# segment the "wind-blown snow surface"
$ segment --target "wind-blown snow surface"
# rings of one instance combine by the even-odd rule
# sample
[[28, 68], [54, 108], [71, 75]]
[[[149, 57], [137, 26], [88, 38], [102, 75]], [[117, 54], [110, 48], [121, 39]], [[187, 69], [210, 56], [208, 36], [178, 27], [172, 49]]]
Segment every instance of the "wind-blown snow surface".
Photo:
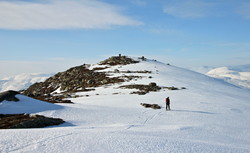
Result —
[[28, 88], [31, 85], [37, 82], [41, 82], [48, 78], [49, 77], [53, 75], [51, 74], [44, 74], [28, 73], [24, 73], [12, 77], [4, 78], [0, 80], [0, 92], [6, 91], [9, 90], [20, 90]]
[[[140, 62], [142, 63], [120, 66], [116, 66], [102, 71], [108, 71], [116, 69], [123, 70], [151, 70], [152, 74], [130, 74], [145, 76], [144, 78], [125, 83], [96, 88], [96, 90], [86, 93], [78, 93], [84, 97], [70, 99], [76, 104], [57, 104], [53, 110], [37, 110], [36, 113], [52, 117], [58, 117], [64, 119], [67, 123], [60, 126], [38, 129], [4, 130], [0, 130], [0, 152], [61, 152], [88, 152], [86, 153], [99, 152], [103, 153], [122, 152], [126, 153], [133, 152], [139, 153], [192, 152], [250, 152], [250, 100], [249, 90], [245, 90], [234, 86], [217, 79], [212, 78], [195, 72], [153, 61]], [[151, 82], [155, 82], [161, 86], [167, 86], [184, 87], [188, 89], [172, 91], [168, 90], [163, 90], [139, 96], [128, 94], [133, 90], [117, 88], [118, 86], [126, 84], [139, 83], [147, 84]], [[155, 103], [165, 107], [165, 99], [168, 95], [171, 100], [171, 111], [167, 111], [163, 108], [159, 110], [147, 109], [141, 106], [140, 103]], [[18, 113], [23, 111], [20, 109], [11, 107], [17, 103], [4, 101], [6, 102], [0, 103], [0, 113], [13, 112], [13, 108]], [[25, 105], [32, 100], [20, 95], [21, 103]], [[49, 108], [40, 104], [39, 108]], [[123, 75], [120, 73], [115, 73], [114, 76]], [[152, 79], [147, 77], [152, 76]]]
[[245, 66], [231, 67], [221, 67], [210, 70], [207, 74], [208, 75], [212, 77], [223, 79], [228, 82], [238, 86], [244, 87], [250, 89], [250, 65], [243, 65]]

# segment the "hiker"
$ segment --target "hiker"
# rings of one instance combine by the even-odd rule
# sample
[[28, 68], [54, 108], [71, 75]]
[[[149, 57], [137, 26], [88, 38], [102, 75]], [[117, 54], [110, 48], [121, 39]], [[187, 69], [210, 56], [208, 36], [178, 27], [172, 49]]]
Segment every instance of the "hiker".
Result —
[[170, 110], [170, 100], [168, 96], [166, 99], [166, 110]]

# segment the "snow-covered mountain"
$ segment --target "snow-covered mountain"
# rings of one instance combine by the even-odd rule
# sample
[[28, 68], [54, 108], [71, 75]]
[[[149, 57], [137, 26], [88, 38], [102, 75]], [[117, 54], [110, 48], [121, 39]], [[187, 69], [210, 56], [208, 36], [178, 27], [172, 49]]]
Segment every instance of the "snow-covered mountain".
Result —
[[28, 73], [25, 73], [10, 77], [8, 77], [4, 78], [0, 80], [0, 92], [6, 91], [9, 90], [20, 90], [28, 88], [31, 85], [37, 82], [41, 82], [48, 78], [49, 77], [53, 75], [51, 74], [46, 74]]
[[225, 67], [221, 67], [210, 70], [207, 74], [208, 75], [212, 77], [223, 79], [228, 82], [234, 84], [234, 85], [244, 87], [250, 89], [250, 65], [244, 65], [242, 66], [237, 66]]
[[[89, 85], [92, 90], [88, 90], [76, 91], [80, 88], [68, 91], [72, 98], [68, 97], [75, 104], [56, 104], [50, 109], [46, 106], [40, 103], [37, 109], [27, 108], [33, 100], [25, 96], [18, 95], [20, 101], [17, 107], [15, 102], [3, 101], [0, 105], [0, 113], [34, 113], [52, 117], [62, 118], [66, 123], [59, 126], [39, 129], [5, 130], [0, 130], [1, 139], [0, 144], [0, 148], [1, 152], [88, 152], [104, 152], [124, 152], [151, 153], [174, 152], [250, 152], [250, 101], [249, 103], [250, 96], [249, 91], [232, 85], [220, 79], [213, 78], [196, 72], [155, 61], [135, 58], [139, 63], [122, 65], [98, 64], [88, 66], [83, 69], [94, 70], [95, 74], [104, 73], [110, 78], [124, 78], [125, 82], [118, 82], [98, 85]], [[143, 95], [137, 95], [139, 89], [129, 88], [123, 88], [127, 85], [148, 85], [153, 82], [162, 89], [158, 91], [151, 91]], [[50, 83], [50, 87], [54, 86], [52, 95], [65, 94], [68, 88], [62, 87], [59, 79], [58, 83], [52, 84], [48, 81], [40, 86]], [[140, 103], [159, 104], [163, 109], [155, 109], [141, 107]], [[171, 111], [165, 111], [165, 98], [170, 96], [171, 106]], [[73, 69], [62, 74], [80, 73]], [[85, 81], [91, 84], [97, 79], [95, 78], [91, 81]], [[63, 77], [62, 80], [72, 82], [72, 80], [66, 80]], [[57, 78], [56, 75], [49, 80]], [[178, 90], [168, 90], [170, 89], [180, 89]]]

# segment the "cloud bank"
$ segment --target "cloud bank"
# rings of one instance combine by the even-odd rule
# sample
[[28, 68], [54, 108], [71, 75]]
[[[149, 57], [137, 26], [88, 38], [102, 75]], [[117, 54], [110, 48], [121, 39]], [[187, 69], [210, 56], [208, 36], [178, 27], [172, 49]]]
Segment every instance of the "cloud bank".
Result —
[[26, 30], [27, 29], [102, 29], [109, 28], [113, 26], [136, 26], [144, 24], [139, 21], [133, 19], [121, 13], [121, 9], [119, 7], [109, 4], [95, 0], [47, 0], [42, 2], [29, 1], [0, 1], [0, 29]]

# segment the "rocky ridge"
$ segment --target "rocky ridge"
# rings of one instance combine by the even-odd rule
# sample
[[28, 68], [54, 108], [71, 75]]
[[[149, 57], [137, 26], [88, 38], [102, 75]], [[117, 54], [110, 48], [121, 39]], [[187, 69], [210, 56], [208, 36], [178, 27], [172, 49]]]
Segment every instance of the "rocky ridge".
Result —
[[[96, 87], [107, 85], [116, 84], [141, 79], [145, 77], [152, 78], [152, 76], [144, 75], [141, 74], [150, 74], [154, 72], [146, 70], [135, 71], [131, 70], [119, 70], [119, 67], [130, 64], [135, 64], [141, 61], [148, 61], [144, 56], [140, 57], [136, 60], [128, 57], [119, 55], [120, 56], [113, 56], [101, 62], [93, 67], [88, 64], [84, 64], [79, 66], [73, 67], [63, 72], [60, 72], [49, 78], [43, 82], [33, 84], [27, 89], [21, 93], [33, 98], [53, 103], [73, 103], [69, 100], [64, 100], [67, 98], [75, 98], [79, 96], [74, 93], [81, 92], [86, 92], [95, 90]], [[120, 88], [135, 89], [139, 91], [130, 92], [133, 94], [144, 95], [152, 91], [155, 92], [161, 90], [161, 89], [178, 90], [178, 88], [172, 87], [158, 87], [155, 82], [147, 85], [139, 84], [135, 84], [120, 86]], [[112, 68], [110, 72], [110, 68], [115, 67], [117, 68]]]
[[[120, 65], [124, 65], [137, 63], [140, 61], [136, 61], [128, 57], [118, 55], [120, 56], [114, 56], [107, 59], [101, 62], [100, 61], [100, 65], [108, 65], [105, 67], [97, 67], [93, 69], [89, 69], [90, 65], [85, 64], [71, 68], [66, 71], [57, 73], [57, 74], [49, 78], [43, 82], [33, 84], [27, 89], [22, 92], [24, 95], [49, 102], [56, 103], [72, 103], [68, 100], [62, 100], [65, 98], [72, 98], [71, 93], [82, 92], [94, 90], [98, 87], [105, 85], [119, 83], [123, 82], [127, 80], [131, 80], [134, 78], [140, 78], [139, 76], [135, 76], [109, 77], [109, 72], [98, 72], [101, 70], [108, 68], [108, 66]], [[145, 73], [149, 73], [147, 70]], [[139, 72], [142, 73], [144, 72]]]

